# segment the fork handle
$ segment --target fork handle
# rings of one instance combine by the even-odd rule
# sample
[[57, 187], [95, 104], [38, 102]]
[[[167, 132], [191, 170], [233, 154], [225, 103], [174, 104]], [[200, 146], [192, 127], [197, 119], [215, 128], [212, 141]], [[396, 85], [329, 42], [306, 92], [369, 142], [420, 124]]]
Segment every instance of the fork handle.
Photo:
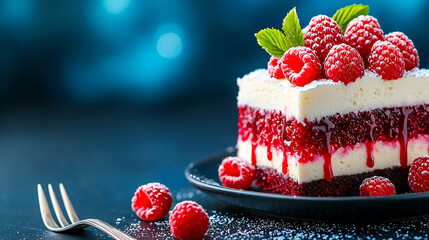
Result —
[[79, 221], [83, 224], [94, 227], [106, 233], [116, 240], [136, 240], [136, 239], [127, 235], [121, 231], [115, 228], [109, 224], [105, 222], [98, 219], [86, 219]]

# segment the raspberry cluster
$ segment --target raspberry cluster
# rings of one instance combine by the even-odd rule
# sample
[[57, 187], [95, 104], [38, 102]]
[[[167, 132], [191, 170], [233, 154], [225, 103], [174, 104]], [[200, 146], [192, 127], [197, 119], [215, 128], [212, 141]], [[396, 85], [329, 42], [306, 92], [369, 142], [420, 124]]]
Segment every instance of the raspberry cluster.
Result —
[[[181, 240], [192, 240], [201, 239], [205, 234], [208, 231], [210, 223], [209, 218], [202, 206], [192, 201], [183, 201], [175, 206], [169, 218], [169, 223], [172, 235]], [[133, 197], [131, 206], [136, 215], [145, 221], [157, 221], [167, 216], [171, 208], [173, 200], [169, 189], [165, 185], [158, 183], [149, 183], [138, 188]]]
[[400, 32], [395, 32], [384, 35], [377, 19], [371, 16], [360, 16], [350, 21], [344, 33], [339, 25], [331, 17], [320, 15], [312, 18], [309, 24], [302, 30], [304, 37], [304, 46], [293, 47], [288, 49], [281, 58], [272, 57], [269, 62], [268, 69], [270, 76], [277, 79], [286, 79], [295, 86], [303, 86], [315, 80], [325, 77], [336, 82], [342, 82], [346, 85], [363, 76], [366, 69], [377, 74], [385, 80], [391, 80], [401, 78], [405, 72], [419, 66], [419, 59], [417, 51], [412, 41], [404, 34]]

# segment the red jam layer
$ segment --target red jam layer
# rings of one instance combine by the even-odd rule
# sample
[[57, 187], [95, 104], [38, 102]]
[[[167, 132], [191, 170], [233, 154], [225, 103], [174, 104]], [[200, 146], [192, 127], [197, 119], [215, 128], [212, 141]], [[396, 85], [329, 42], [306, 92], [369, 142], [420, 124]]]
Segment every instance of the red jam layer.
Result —
[[[397, 193], [402, 193], [410, 191], [407, 180], [407, 175], [404, 175], [401, 167], [396, 167], [387, 169], [377, 170], [370, 172], [353, 175], [343, 176], [335, 176], [331, 182], [329, 182], [324, 179], [314, 181], [306, 183], [299, 184], [286, 175], [279, 174], [275, 169], [263, 167], [263, 168], [256, 167], [255, 183], [263, 189], [269, 191], [286, 195], [303, 196], [359, 196], [359, 187], [363, 180], [373, 176], [382, 176], [388, 178], [395, 186]], [[408, 168], [406, 170], [408, 173]]]
[[272, 160], [272, 148], [283, 151], [285, 156], [282, 173], [287, 174], [287, 154], [293, 154], [298, 157], [300, 162], [312, 161], [317, 156], [323, 156], [325, 160], [324, 167], [324, 176], [326, 180], [332, 181], [331, 152], [342, 147], [352, 146], [361, 143], [365, 143], [368, 152], [366, 161], [369, 168], [373, 167], [372, 150], [373, 142], [378, 141], [388, 142], [399, 141], [401, 166], [404, 172], [407, 166], [407, 150], [408, 140], [416, 137], [420, 134], [429, 134], [429, 105], [409, 106], [377, 109], [369, 111], [353, 112], [345, 114], [336, 114], [313, 121], [304, 120], [300, 122], [293, 118], [289, 119], [279, 111], [267, 111], [245, 106], [239, 106], [238, 130], [239, 138], [243, 141], [250, 139], [252, 143], [252, 163], [256, 165], [257, 161], [254, 151], [257, 145], [267, 146], [267, 159]]

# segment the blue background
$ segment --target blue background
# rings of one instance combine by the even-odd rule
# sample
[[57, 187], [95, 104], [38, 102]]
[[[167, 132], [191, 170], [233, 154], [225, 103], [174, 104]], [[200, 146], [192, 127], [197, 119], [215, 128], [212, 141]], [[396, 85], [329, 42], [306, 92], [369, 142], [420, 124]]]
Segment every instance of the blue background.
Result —
[[[311, 18], [318, 14], [333, 15], [338, 8], [355, 2], [348, 1], [280, 1], [268, 0], [262, 1], [190, 0], [178, 1], [170, 0], [148, 1], [118, 0], [72, 1], [9, 0], [0, 2], [0, 104], [7, 107], [18, 104], [74, 106], [95, 106], [128, 105], [140, 107], [181, 104], [190, 104], [203, 101], [221, 101], [227, 104], [234, 104], [237, 88], [235, 82], [237, 78], [257, 68], [265, 67], [270, 56], [257, 45], [253, 34], [266, 27], [281, 28], [282, 19], [291, 8], [296, 5], [302, 28], [306, 26]], [[419, 52], [421, 67], [429, 67], [429, 35], [426, 29], [429, 18], [429, 2], [422, 0], [406, 1], [362, 1], [363, 4], [370, 4], [370, 14], [376, 17], [385, 33], [402, 31], [412, 39]]]
[[[0, 0], [0, 190], [0, 239], [90, 239], [106, 237], [92, 228], [77, 235], [58, 235], [46, 230], [39, 216], [36, 189], [37, 182], [43, 185], [64, 183], [80, 216], [100, 218], [114, 225], [117, 219], [125, 218], [119, 226], [123, 231], [131, 223], [140, 223], [130, 208], [130, 200], [137, 187], [145, 183], [159, 181], [171, 189], [175, 203], [184, 200], [181, 195], [196, 192], [186, 181], [183, 172], [189, 163], [220, 152], [237, 141], [236, 79], [257, 68], [266, 68], [269, 56], [257, 43], [253, 35], [261, 29], [268, 27], [280, 28], [286, 13], [296, 5], [302, 28], [317, 14], [333, 15], [337, 9], [354, 2], [349, 1], [199, 0], [174, 1], [170, 0], [124, 0], [70, 1]], [[400, 1], [377, 1], [361, 1], [370, 4], [370, 14], [377, 17], [384, 32], [402, 31], [413, 40], [419, 52], [421, 67], [429, 67], [428, 20], [429, 2], [422, 0]], [[348, 234], [348, 230], [354, 231], [350, 238], [428, 236], [426, 221], [400, 223], [389, 228], [399, 230], [386, 232], [386, 227], [331, 225], [338, 234]], [[292, 222], [288, 235], [302, 236], [295, 226], [304, 226], [310, 237], [330, 236], [329, 227]], [[232, 212], [231, 207], [200, 193], [197, 201], [209, 210]], [[156, 233], [170, 236], [169, 229], [150, 224]], [[264, 233], [272, 234], [270, 228]]]

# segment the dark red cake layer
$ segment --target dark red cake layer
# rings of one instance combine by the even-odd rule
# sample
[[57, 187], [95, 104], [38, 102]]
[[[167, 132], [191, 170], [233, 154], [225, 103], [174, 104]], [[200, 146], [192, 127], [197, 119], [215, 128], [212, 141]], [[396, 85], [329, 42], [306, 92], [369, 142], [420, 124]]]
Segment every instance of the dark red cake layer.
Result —
[[[332, 181], [331, 156], [331, 151], [344, 147], [352, 146], [362, 143], [366, 143], [368, 155], [366, 160], [368, 168], [373, 166], [372, 151], [373, 141], [379, 141], [388, 142], [399, 141], [401, 165], [404, 172], [407, 165], [407, 148], [408, 140], [416, 137], [420, 134], [429, 134], [429, 105], [418, 105], [416, 106], [409, 106], [377, 109], [369, 111], [353, 112], [345, 114], [336, 114], [313, 121], [304, 120], [300, 122], [293, 118], [289, 119], [279, 111], [269, 111], [261, 110], [247, 106], [239, 106], [238, 130], [239, 136], [243, 142], [250, 139], [253, 145], [253, 152], [257, 145], [267, 146], [267, 157], [270, 161], [272, 157], [272, 148], [281, 150], [285, 153], [292, 153], [299, 157], [300, 162], [312, 161], [317, 156], [324, 155], [325, 163], [325, 180]], [[257, 160], [252, 152], [252, 161], [255, 165]], [[286, 160], [284, 165], [288, 165]]]
[[324, 179], [309, 182], [300, 184], [285, 175], [280, 174], [272, 168], [263, 168], [257, 167], [255, 176], [256, 184], [265, 190], [286, 195], [307, 196], [359, 196], [359, 187], [364, 179], [374, 176], [382, 176], [388, 178], [395, 186], [397, 193], [402, 193], [410, 191], [407, 180], [408, 174], [404, 175], [401, 167], [397, 167], [353, 175], [333, 177], [332, 181], [330, 182]]

